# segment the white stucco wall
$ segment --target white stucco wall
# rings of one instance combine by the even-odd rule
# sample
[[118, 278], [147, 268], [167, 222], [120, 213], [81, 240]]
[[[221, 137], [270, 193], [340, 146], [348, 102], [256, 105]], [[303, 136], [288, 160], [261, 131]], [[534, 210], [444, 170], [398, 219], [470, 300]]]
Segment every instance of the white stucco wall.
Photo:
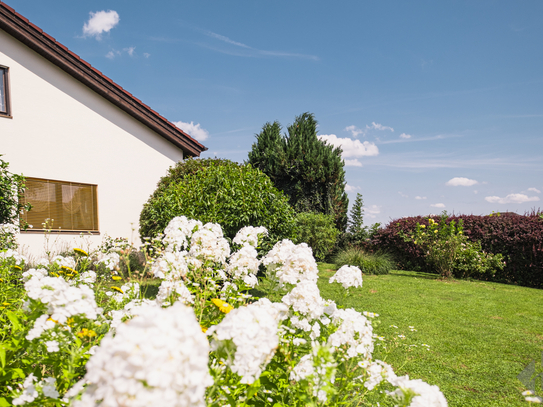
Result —
[[[164, 175], [169, 167], [183, 158], [182, 151], [142, 124], [4, 32], [0, 29], [0, 64], [9, 67], [10, 94], [12, 119], [0, 117], [0, 153], [5, 161], [10, 162], [10, 171], [30, 177], [93, 184], [98, 185], [98, 209], [100, 235], [86, 238], [87, 242], [94, 245], [100, 242], [105, 233], [113, 237], [125, 237], [139, 244], [138, 233], [138, 219], [143, 205], [154, 190], [160, 177]], [[44, 234], [22, 233], [19, 238], [21, 246], [36, 257], [44, 251]], [[58, 247], [80, 245], [78, 235], [53, 234], [49, 240]]]

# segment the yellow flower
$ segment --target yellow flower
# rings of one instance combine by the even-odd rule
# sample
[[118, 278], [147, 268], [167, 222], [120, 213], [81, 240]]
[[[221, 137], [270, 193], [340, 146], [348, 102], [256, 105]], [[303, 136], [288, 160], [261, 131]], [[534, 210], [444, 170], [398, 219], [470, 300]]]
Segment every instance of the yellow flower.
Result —
[[75, 321], [74, 318], [68, 318], [66, 323], [67, 323], [68, 326], [72, 326], [73, 325]]
[[425, 225], [420, 225], [421, 228], [425, 228], [427, 226]]
[[23, 269], [21, 267], [17, 265], [16, 265], [11, 266], [15, 269], [19, 270], [20, 271]]
[[97, 336], [96, 332], [92, 330], [86, 329], [88, 328], [84, 328], [79, 332], [78, 331], [77, 336], [81, 338], [88, 337], [93, 337]]
[[230, 311], [235, 308], [224, 301], [217, 298], [215, 298], [211, 300], [219, 309], [222, 312], [226, 314], [230, 312]]
[[79, 273], [75, 270], [69, 267], [65, 266], [61, 266], [61, 269], [69, 271], [73, 274], [75, 275]]
[[207, 328], [206, 328], [202, 326], [201, 325], [201, 329], [203, 333], [206, 333], [207, 332]]
[[112, 276], [112, 279], [116, 281], [122, 280], [122, 278], [118, 276]]
[[73, 249], [76, 254], [79, 254], [83, 256], [88, 256], [88, 253], [85, 251], [79, 248], [75, 248]]
[[124, 294], [124, 291], [120, 288], [116, 286], [113, 286], [110, 288], [123, 294]]
[[46, 320], [49, 321], [51, 321], [55, 323], [56, 324], [58, 324], [58, 321], [53, 319], [50, 317]]
[[7, 302], [3, 302], [2, 305], [7, 306], [9, 306], [11, 304]]

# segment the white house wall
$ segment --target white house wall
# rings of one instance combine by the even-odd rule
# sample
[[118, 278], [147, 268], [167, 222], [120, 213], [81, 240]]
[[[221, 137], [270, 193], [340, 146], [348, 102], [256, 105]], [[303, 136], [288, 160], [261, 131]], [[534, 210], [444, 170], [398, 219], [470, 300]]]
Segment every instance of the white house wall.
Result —
[[[10, 171], [30, 177], [93, 184], [98, 185], [98, 211], [100, 235], [86, 238], [93, 245], [100, 242], [104, 234], [131, 239], [138, 245], [138, 220], [143, 205], [154, 190], [160, 177], [164, 175], [169, 167], [183, 158], [182, 151], [63, 71], [0, 29], [0, 64], [9, 67], [9, 84], [12, 119], [0, 117], [0, 153], [5, 161], [10, 162]], [[22, 233], [18, 241], [34, 255], [40, 255], [44, 249], [44, 234]], [[57, 246], [76, 244], [78, 234], [53, 234], [49, 241], [57, 240]]]

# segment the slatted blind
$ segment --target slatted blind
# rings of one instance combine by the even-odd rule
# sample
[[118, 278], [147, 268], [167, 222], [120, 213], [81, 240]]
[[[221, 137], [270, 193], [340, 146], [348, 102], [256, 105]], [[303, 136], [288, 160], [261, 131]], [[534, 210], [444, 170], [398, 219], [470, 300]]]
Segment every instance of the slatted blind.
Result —
[[6, 95], [7, 85], [7, 81], [6, 68], [0, 67], [0, 113], [6, 113], [7, 115], [7, 99]]
[[23, 219], [35, 230], [44, 229], [43, 224], [49, 219], [47, 229], [67, 231], [98, 231], [97, 186], [93, 185], [32, 178], [25, 178], [26, 189], [23, 198], [24, 203], [29, 203], [33, 206], [30, 211], [23, 213]]

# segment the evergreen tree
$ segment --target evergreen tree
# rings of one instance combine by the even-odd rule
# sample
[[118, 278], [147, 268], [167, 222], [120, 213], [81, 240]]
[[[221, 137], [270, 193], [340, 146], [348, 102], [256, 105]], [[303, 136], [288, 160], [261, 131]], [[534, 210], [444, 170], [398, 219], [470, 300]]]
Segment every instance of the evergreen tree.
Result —
[[363, 224], [363, 217], [364, 213], [363, 204], [364, 206], [362, 195], [358, 192], [355, 201], [351, 210], [351, 216], [349, 222], [349, 231], [354, 235], [360, 234], [361, 232], [365, 231]]
[[297, 212], [314, 212], [333, 215], [336, 227], [342, 231], [346, 231], [347, 223], [348, 200], [345, 190], [345, 178], [344, 163], [341, 157], [342, 150], [329, 145], [317, 138], [317, 122], [312, 114], [305, 113], [295, 118], [294, 124], [287, 127], [288, 133], [281, 137], [281, 125], [277, 122], [265, 124], [261, 132], [256, 135], [257, 140], [249, 154], [249, 163], [269, 176], [275, 186], [289, 197], [289, 202]]

